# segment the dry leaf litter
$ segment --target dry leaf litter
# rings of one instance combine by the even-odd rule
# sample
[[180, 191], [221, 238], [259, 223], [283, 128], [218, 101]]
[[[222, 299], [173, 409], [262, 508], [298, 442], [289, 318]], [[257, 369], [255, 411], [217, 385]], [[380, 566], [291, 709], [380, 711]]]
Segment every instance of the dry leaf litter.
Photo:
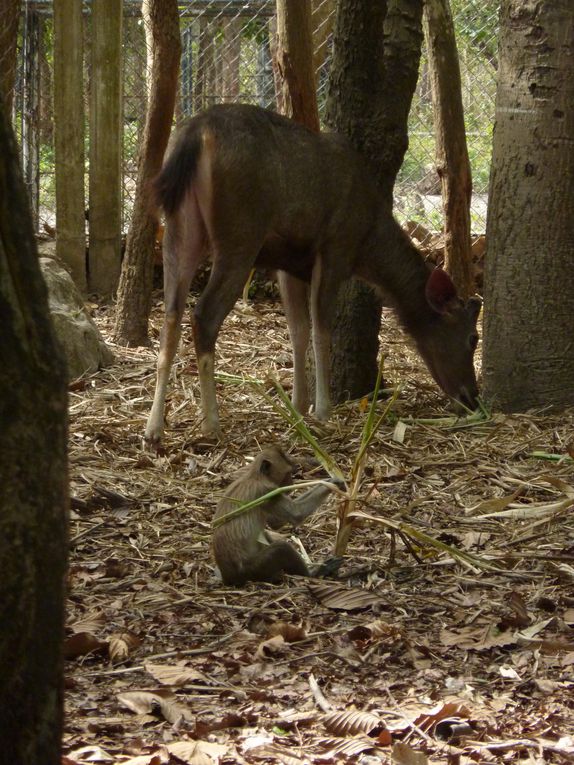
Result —
[[[72, 512], [67, 641], [67, 712], [65, 746], [68, 763], [288, 763], [529, 763], [574, 762], [574, 514], [573, 412], [501, 416], [467, 429], [411, 420], [449, 416], [448, 405], [388, 311], [384, 311], [381, 335], [387, 385], [402, 385], [401, 393], [372, 445], [357, 510], [409, 524], [452, 547], [473, 554], [481, 565], [465, 564], [367, 521], [354, 529], [339, 581], [288, 579], [280, 586], [252, 584], [241, 590], [222, 586], [210, 555], [210, 524], [219, 493], [260, 446], [276, 441], [287, 446], [300, 466], [298, 480], [325, 476], [307, 445], [297, 440], [268, 402], [248, 384], [218, 384], [224, 439], [217, 443], [202, 438], [198, 414], [198, 384], [189, 323], [173, 370], [164, 443], [157, 454], [145, 449], [142, 436], [155, 385], [155, 364], [162, 313], [158, 295], [151, 322], [152, 348], [114, 347], [116, 365], [70, 386], [70, 439]], [[264, 380], [274, 375], [288, 390], [291, 383], [291, 351], [281, 307], [270, 302], [239, 302], [223, 327], [217, 346], [217, 370]], [[322, 444], [347, 475], [357, 453], [365, 414], [364, 401], [339, 406], [329, 424], [309, 423]], [[336, 531], [336, 501], [333, 497], [298, 533], [313, 561], [331, 557]], [[100, 330], [110, 338], [113, 310], [93, 306]], [[532, 452], [559, 455], [557, 460], [534, 458]]]

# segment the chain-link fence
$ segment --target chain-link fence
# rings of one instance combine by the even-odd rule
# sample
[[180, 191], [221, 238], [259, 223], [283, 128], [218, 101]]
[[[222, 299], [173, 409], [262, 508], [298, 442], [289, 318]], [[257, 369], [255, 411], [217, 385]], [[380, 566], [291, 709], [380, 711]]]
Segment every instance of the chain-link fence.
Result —
[[[243, 101], [274, 108], [276, 88], [272, 65], [275, 22], [275, 0], [179, 0], [182, 54], [177, 120], [219, 101]], [[5, 0], [0, 25], [0, 77], [11, 89], [9, 106], [21, 146], [23, 165], [38, 228], [52, 232], [55, 225], [53, 122], [53, 6], [48, 0]], [[479, 0], [451, 0], [458, 41], [469, 152], [473, 174], [472, 225], [476, 234], [484, 231], [494, 109], [497, 50], [498, 3]], [[431, 95], [426, 53], [423, 49], [419, 81], [413, 102], [409, 125], [409, 149], [398, 178], [395, 193], [397, 213], [400, 219], [414, 219], [434, 232], [442, 229], [442, 208], [439, 179], [435, 169], [435, 145]], [[139, 0], [124, 0], [123, 47], [123, 175], [124, 229], [128, 226], [133, 199], [137, 167], [137, 152], [145, 118], [146, 88], [146, 39]], [[312, 0], [314, 45], [319, 107], [322, 112], [326, 100], [335, 0]], [[85, 87], [87, 104], [90, 85], [89, 3], [85, 15]]]

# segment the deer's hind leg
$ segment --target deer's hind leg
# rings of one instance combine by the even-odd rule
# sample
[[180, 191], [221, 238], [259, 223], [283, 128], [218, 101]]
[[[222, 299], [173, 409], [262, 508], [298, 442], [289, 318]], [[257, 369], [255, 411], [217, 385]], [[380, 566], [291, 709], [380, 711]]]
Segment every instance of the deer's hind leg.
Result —
[[306, 370], [306, 355], [310, 337], [309, 292], [309, 285], [303, 281], [283, 271], [278, 271], [278, 279], [281, 296], [293, 349], [293, 389], [292, 400], [294, 408], [303, 415], [308, 413], [310, 402]]
[[351, 275], [346, 257], [346, 250], [342, 242], [335, 244], [326, 244], [318, 258], [312, 274], [310, 303], [315, 363], [315, 416], [321, 420], [327, 420], [331, 412], [330, 381], [331, 339], [336, 314], [338, 297], [341, 284]]
[[203, 418], [202, 429], [206, 435], [220, 435], [219, 418], [214, 373], [215, 369], [214, 357], [216, 340], [223, 322], [241, 295], [257, 255], [258, 247], [246, 249], [242, 248], [232, 251], [228, 249], [215, 253], [210, 277], [208, 283], [195, 307], [193, 318], [193, 331], [198, 367]]
[[147, 423], [145, 433], [146, 440], [153, 445], [159, 443], [164, 430], [164, 411], [170, 372], [179, 342], [181, 331], [181, 323], [191, 282], [199, 264], [205, 255], [205, 232], [195, 195], [191, 190], [180, 211], [166, 222], [166, 226], [163, 244], [164, 291], [165, 317], [160, 337], [160, 346], [157, 365], [157, 378], [153, 403]]

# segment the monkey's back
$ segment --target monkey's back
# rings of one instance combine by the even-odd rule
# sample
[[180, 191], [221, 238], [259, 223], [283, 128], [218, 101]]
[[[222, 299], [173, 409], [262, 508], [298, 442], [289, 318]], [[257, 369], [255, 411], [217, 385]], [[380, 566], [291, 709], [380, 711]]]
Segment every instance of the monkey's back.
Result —
[[[222, 524], [215, 529], [212, 536], [213, 553], [224, 582], [230, 584], [243, 583], [248, 565], [255, 557], [260, 544], [259, 538], [266, 526], [265, 509], [256, 507]], [[242, 503], [246, 503], [258, 498], [275, 487], [262, 480], [246, 483], [243, 477], [230, 485], [224, 497], [219, 501], [214, 517], [217, 519], [238, 508]]]

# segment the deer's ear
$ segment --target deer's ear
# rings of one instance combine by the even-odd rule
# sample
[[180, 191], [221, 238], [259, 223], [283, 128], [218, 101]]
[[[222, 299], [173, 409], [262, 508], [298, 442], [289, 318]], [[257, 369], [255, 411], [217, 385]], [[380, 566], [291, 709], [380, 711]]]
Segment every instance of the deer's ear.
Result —
[[449, 275], [443, 269], [435, 268], [430, 274], [425, 287], [425, 295], [428, 303], [433, 310], [440, 314], [448, 314], [458, 303], [458, 297], [456, 288]]
[[268, 459], [264, 459], [261, 461], [260, 470], [261, 474], [268, 476], [270, 475], [272, 467], [272, 463]]

